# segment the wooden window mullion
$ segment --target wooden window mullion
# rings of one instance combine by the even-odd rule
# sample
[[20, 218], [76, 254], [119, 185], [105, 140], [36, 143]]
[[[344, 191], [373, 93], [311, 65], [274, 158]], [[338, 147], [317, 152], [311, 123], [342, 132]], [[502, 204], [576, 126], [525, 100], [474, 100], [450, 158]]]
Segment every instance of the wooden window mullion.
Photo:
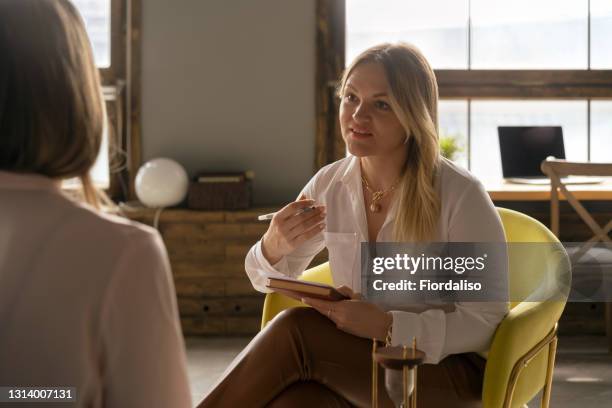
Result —
[[345, 156], [345, 148], [341, 136], [337, 117], [338, 107], [338, 102], [335, 96], [335, 86], [341, 75], [345, 64], [345, 0], [317, 0], [316, 5], [317, 33], [316, 31], [317, 53], [316, 78], [316, 132], [315, 155], [315, 170], [341, 158]]

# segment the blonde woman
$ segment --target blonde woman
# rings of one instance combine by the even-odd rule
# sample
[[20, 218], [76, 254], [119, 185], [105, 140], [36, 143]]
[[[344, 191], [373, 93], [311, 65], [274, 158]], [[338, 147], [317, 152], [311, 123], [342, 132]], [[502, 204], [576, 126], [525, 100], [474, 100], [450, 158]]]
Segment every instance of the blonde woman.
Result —
[[[345, 71], [339, 87], [341, 132], [351, 155], [321, 169], [304, 188], [297, 201], [289, 204], [276, 214], [263, 238], [248, 253], [245, 264], [247, 273], [255, 289], [265, 293], [268, 277], [299, 276], [318, 252], [327, 246], [334, 282], [353, 299], [337, 302], [302, 299], [314, 308], [297, 308], [280, 313], [238, 356], [213, 390], [202, 403], [200, 407], [247, 406], [302, 407], [349, 406], [368, 407], [371, 402], [371, 339], [385, 340], [390, 335], [393, 345], [409, 343], [414, 336], [427, 358], [419, 373], [419, 407], [479, 407], [485, 360], [476, 353], [485, 351], [498, 324], [507, 312], [507, 303], [455, 303], [447, 310], [417, 304], [409, 310], [386, 310], [357, 296], [362, 291], [360, 269], [360, 242], [504, 242], [503, 228], [491, 201], [480, 183], [467, 171], [440, 157], [438, 148], [437, 111], [438, 94], [434, 73], [423, 56], [415, 47], [404, 44], [385, 44], [365, 50]], [[392, 406], [391, 401], [380, 381], [381, 405]], [[499, 266], [502, 278], [507, 275], [506, 259]], [[296, 215], [300, 209], [313, 205], [317, 210]], [[502, 291], [508, 280], [499, 281]]]
[[[23, 387], [45, 388], [60, 387], [53, 400], [77, 407], [191, 407], [191, 398], [186, 375], [186, 359], [168, 261], [162, 241], [153, 229], [98, 212], [98, 195], [88, 175], [100, 148], [105, 116], [98, 75], [83, 22], [69, 0], [1, 0], [0, 5], [0, 193], [0, 385], [13, 388], [13, 396], [22, 396]], [[75, 177], [82, 181], [86, 203], [76, 203], [66, 198], [60, 188], [62, 180]]]

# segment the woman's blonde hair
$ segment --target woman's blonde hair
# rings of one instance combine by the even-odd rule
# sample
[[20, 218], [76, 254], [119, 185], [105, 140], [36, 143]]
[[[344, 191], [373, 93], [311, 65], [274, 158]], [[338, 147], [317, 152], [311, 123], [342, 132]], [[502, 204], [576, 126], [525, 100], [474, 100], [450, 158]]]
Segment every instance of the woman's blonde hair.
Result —
[[390, 44], [386, 43], [369, 48], [356, 57], [344, 72], [338, 90], [339, 95], [343, 95], [345, 85], [351, 73], [358, 65], [366, 63], [378, 63], [383, 67], [390, 89], [390, 104], [409, 137], [408, 142], [404, 145], [407, 150], [407, 158], [398, 191], [399, 198], [397, 215], [393, 233], [395, 240], [399, 242], [426, 241], [434, 239], [440, 212], [440, 201], [434, 185], [440, 159], [439, 152], [437, 111], [438, 99], [438, 88], [433, 70], [421, 52], [414, 46], [406, 43]]
[[24, 173], [37, 173], [56, 179], [77, 177], [82, 181], [84, 199], [99, 209], [99, 194], [93, 185], [89, 172], [95, 161], [100, 148], [106, 115], [99, 79], [88, 37], [79, 13], [68, 0], [1, 0], [0, 5], [0, 51], [3, 61], [0, 65], [0, 170]]

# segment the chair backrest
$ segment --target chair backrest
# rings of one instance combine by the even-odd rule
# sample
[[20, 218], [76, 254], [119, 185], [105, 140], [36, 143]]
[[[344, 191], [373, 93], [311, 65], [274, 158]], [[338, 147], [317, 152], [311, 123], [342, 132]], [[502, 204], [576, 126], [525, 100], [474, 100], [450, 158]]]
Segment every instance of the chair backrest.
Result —
[[563, 284], [563, 289], [567, 289], [569, 268], [564, 264], [565, 252], [555, 235], [543, 224], [529, 216], [509, 209], [497, 208], [503, 224], [507, 243], [512, 244], [508, 246], [509, 274], [509, 292], [511, 308], [532, 296], [534, 292], [547, 286], [552, 290], [559, 289], [550, 286], [554, 284]]
[[551, 231], [559, 237], [560, 227], [559, 192], [563, 195], [581, 218], [595, 235], [571, 255], [573, 261], [577, 261], [583, 255], [597, 242], [603, 242], [612, 243], [608, 234], [612, 229], [612, 219], [603, 227], [598, 224], [588, 211], [565, 184], [563, 178], [571, 175], [580, 176], [612, 176], [612, 163], [569, 162], [549, 157], [541, 163], [541, 171], [550, 178], [551, 184]]

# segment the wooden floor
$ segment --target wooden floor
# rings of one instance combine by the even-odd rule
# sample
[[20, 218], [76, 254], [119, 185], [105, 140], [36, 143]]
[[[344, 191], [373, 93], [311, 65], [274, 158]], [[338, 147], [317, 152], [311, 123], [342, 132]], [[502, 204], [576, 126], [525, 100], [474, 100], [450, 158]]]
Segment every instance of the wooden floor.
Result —
[[[554, 382], [550, 407], [558, 408], [607, 408], [611, 406], [612, 396], [612, 356], [606, 352], [605, 337], [601, 336], [564, 336], [559, 339], [557, 362], [554, 375]], [[248, 342], [249, 338], [187, 338], [188, 367], [194, 404], [195, 406], [211, 388], [232, 360]], [[535, 398], [529, 405], [530, 408], [539, 407], [539, 399]]]

